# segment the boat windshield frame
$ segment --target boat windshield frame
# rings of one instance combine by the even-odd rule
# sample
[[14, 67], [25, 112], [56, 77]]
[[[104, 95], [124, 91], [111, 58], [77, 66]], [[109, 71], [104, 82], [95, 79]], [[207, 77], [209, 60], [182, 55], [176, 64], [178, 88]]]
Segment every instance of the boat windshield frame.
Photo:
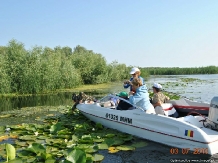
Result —
[[139, 107], [134, 104], [131, 103], [127, 100], [121, 97], [114, 95], [110, 94], [105, 96], [99, 100], [97, 101], [100, 102], [109, 97], [112, 98], [118, 99], [126, 102], [127, 103], [128, 103], [134, 107], [136, 109], [138, 109], [142, 111], [145, 111], [143, 108]]

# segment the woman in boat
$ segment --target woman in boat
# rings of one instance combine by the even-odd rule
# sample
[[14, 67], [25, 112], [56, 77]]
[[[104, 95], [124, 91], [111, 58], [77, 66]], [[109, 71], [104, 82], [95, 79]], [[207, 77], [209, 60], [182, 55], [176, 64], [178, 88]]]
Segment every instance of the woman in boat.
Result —
[[161, 104], [166, 103], [169, 99], [170, 101], [170, 98], [162, 93], [161, 91], [162, 87], [159, 83], [154, 83], [152, 89], [153, 87], [153, 92], [154, 94], [152, 99], [152, 103], [154, 107], [159, 106], [161, 106]]
[[130, 95], [129, 98], [130, 103], [135, 105], [145, 110], [145, 112], [151, 114], [149, 113], [154, 113], [155, 115], [155, 111], [153, 105], [150, 103], [149, 96], [147, 89], [148, 88], [144, 85], [143, 84], [140, 78], [133, 78], [132, 82], [131, 82], [133, 90], [136, 90], [134, 91], [130, 91], [129, 94]]
[[130, 87], [130, 91], [135, 91], [133, 90], [132, 89], [131, 82], [135, 76], [135, 78], [139, 78], [142, 82], [143, 85], [145, 85], [144, 80], [140, 75], [141, 74], [140, 70], [136, 67], [133, 67], [130, 72], [130, 74], [133, 76], [129, 79], [131, 80], [124, 81], [124, 85], [123, 83], [124, 88], [126, 88], [126, 89]]

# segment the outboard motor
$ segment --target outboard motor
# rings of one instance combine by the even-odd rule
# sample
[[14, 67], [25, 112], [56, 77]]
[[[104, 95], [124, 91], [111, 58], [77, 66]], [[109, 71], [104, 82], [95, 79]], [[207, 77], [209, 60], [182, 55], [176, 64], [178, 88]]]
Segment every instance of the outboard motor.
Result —
[[216, 96], [211, 100], [208, 116], [208, 120], [210, 121], [206, 121], [210, 124], [210, 128], [213, 129], [218, 130], [218, 96]]

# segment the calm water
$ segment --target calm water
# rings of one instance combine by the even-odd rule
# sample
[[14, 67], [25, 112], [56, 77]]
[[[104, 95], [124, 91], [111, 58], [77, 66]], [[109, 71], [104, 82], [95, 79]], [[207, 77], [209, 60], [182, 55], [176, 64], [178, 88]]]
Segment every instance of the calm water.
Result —
[[[175, 93], [193, 100], [198, 101], [206, 102], [210, 103], [211, 99], [215, 96], [218, 96], [218, 74], [214, 75], [177, 75], [151, 76], [151, 78], [146, 81], [147, 88], [151, 88], [153, 83], [157, 82], [163, 85], [164, 90]], [[14, 109], [18, 109], [23, 107], [40, 106], [51, 106], [68, 105], [72, 105], [72, 101], [71, 98], [72, 92], [62, 92], [60, 93], [35, 96], [15, 97], [10, 98], [8, 97], [1, 97], [0, 100], [0, 112]], [[116, 87], [111, 88], [111, 90], [109, 90], [109, 93], [116, 93], [125, 89], [122, 88], [122, 83], [118, 83]], [[196, 81], [186, 83], [181, 81], [181, 78], [192, 78], [201, 79]], [[179, 83], [178, 87], [175, 85]], [[182, 86], [180, 84], [186, 84]], [[88, 94], [91, 95], [90, 91]], [[93, 95], [95, 96], [95, 91]]]
[[[196, 101], [198, 101], [210, 103], [212, 98], [215, 96], [218, 96], [218, 74], [214, 74], [216, 75], [180, 75], [160, 76], [153, 76], [148, 80], [148, 84], [147, 84], [151, 89], [153, 81], [154, 82], [157, 82], [163, 85], [164, 90], [175, 93], [193, 100]], [[195, 81], [189, 82], [182, 82], [181, 78], [191, 78], [200, 79]], [[168, 83], [170, 83], [168, 87], [165, 85]], [[177, 84], [180, 83], [177, 87], [176, 83]], [[183, 86], [180, 85], [183, 84]]]

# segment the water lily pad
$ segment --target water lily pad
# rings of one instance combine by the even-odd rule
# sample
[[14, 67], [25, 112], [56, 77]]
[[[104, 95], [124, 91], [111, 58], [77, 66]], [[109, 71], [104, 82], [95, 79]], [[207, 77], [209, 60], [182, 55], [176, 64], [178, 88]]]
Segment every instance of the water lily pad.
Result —
[[85, 150], [86, 153], [94, 153], [98, 151], [98, 148], [96, 148], [92, 146], [86, 149]]
[[10, 128], [15, 130], [18, 129], [24, 129], [24, 126], [20, 125], [8, 125], [5, 127]]
[[77, 148], [82, 149], [87, 149], [91, 147], [93, 145], [91, 144], [79, 144], [78, 143]]
[[27, 149], [27, 150], [32, 152], [36, 154], [43, 153], [47, 152], [46, 151], [45, 147], [40, 144], [36, 143], [32, 143]]
[[124, 137], [123, 138], [124, 141], [129, 141], [133, 139], [133, 136], [131, 135], [127, 135]]
[[95, 125], [97, 129], [103, 129], [103, 127], [101, 123], [96, 123], [96, 125]]
[[87, 139], [83, 140], [85, 139], [81, 139], [77, 142], [82, 143], [91, 143], [89, 144], [93, 143], [93, 140], [91, 139]]
[[98, 144], [98, 148], [104, 150], [104, 149], [108, 149], [109, 147], [107, 144], [103, 143], [102, 144]]
[[35, 136], [29, 135], [26, 135], [18, 137], [18, 139], [23, 140], [36, 140], [37, 137]]
[[94, 141], [92, 142], [100, 143], [104, 141], [104, 139], [101, 139], [97, 138], [92, 140]]
[[59, 122], [51, 126], [50, 131], [52, 134], [55, 134], [59, 131], [65, 128], [61, 125], [63, 124]]
[[38, 136], [37, 139], [45, 140], [45, 139], [49, 137], [45, 136], [41, 135], [42, 136]]
[[141, 142], [137, 142], [132, 144], [131, 146], [138, 148], [144, 147], [148, 145], [148, 143], [143, 141]]
[[127, 151], [131, 150], [135, 150], [135, 147], [124, 145], [119, 146], [115, 147], [119, 150]]
[[68, 161], [74, 162], [77, 163], [75, 162], [82, 163], [86, 163], [86, 155], [84, 151], [79, 149], [74, 149], [73, 151], [68, 154], [66, 158]]
[[93, 160], [93, 156], [91, 154], [87, 153], [86, 154], [86, 159], [91, 158], [89, 159]]
[[5, 144], [0, 144], [0, 157], [4, 158], [5, 160], [7, 156], [6, 155], [5, 148]]
[[14, 159], [12, 160], [11, 160], [7, 163], [22, 163], [24, 162], [20, 159]]
[[113, 144], [114, 145], [120, 145], [125, 143], [126, 142], [122, 139], [120, 138], [115, 138]]
[[54, 159], [50, 158], [46, 160], [45, 163], [55, 163], [57, 161]]
[[107, 138], [109, 139], [105, 139], [103, 143], [108, 145], [109, 147], [114, 144], [115, 140], [114, 142], [114, 139], [113, 139]]
[[6, 128], [5, 126], [0, 126], [0, 133], [4, 133]]
[[111, 138], [115, 136], [115, 134], [106, 134], [105, 137], [107, 138]]
[[15, 144], [22, 147], [27, 146], [29, 145], [25, 142], [19, 141], [15, 141]]
[[100, 154], [94, 154], [93, 157], [93, 161], [96, 162], [101, 162], [104, 158], [104, 156]]

